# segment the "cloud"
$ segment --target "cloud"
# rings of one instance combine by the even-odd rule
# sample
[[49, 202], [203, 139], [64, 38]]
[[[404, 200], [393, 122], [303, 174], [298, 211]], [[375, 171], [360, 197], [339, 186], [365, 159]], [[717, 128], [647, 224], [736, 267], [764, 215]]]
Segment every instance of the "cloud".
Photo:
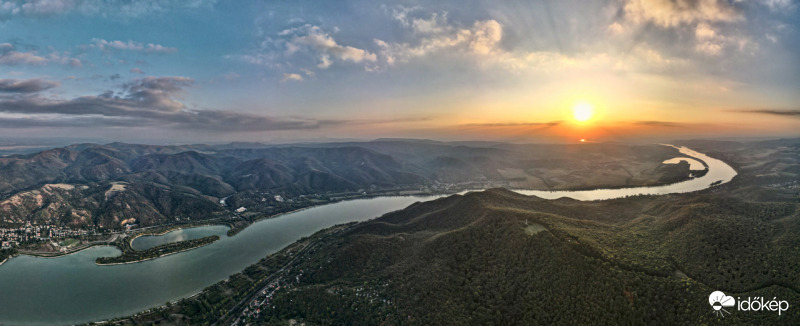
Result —
[[34, 115], [30, 117], [8, 117], [0, 114], [0, 127], [5, 128], [14, 128], [18, 129], [27, 128], [86, 128], [109, 127], [137, 127], [142, 126], [142, 121], [138, 119], [122, 118], [95, 117], [89, 116], [67, 117], [60, 115], [51, 114], [49, 115]]
[[775, 11], [791, 11], [795, 9], [795, 4], [793, 4], [792, 0], [765, 0], [760, 2], [764, 4], [772, 10]]
[[139, 68], [134, 68], [130, 69], [130, 71], [131, 73], [144, 74], [144, 71]]
[[565, 121], [553, 121], [541, 123], [537, 122], [521, 123], [476, 123], [464, 124], [460, 126], [467, 127], [512, 127], [553, 127], [561, 125]]
[[59, 126], [66, 127], [80, 125], [103, 127], [151, 127], [200, 130], [212, 132], [236, 132], [311, 129], [344, 123], [340, 121], [307, 119], [294, 117], [272, 117], [246, 113], [217, 110], [199, 110], [189, 108], [179, 100], [184, 88], [193, 85], [194, 80], [184, 77], [146, 77], [125, 83], [120, 91], [108, 91], [96, 96], [85, 96], [69, 99], [63, 99], [51, 96], [30, 95], [0, 97], [0, 111], [6, 115], [2, 117], [6, 124], [16, 121], [28, 126]]
[[626, 19], [636, 24], [640, 24], [651, 23], [658, 26], [665, 27], [671, 27], [702, 22], [731, 22], [744, 19], [743, 15], [730, 1], [724, 0], [626, 0], [623, 8]]
[[[750, 6], [741, 1], [717, 0], [621, 0], [618, 18], [606, 29], [618, 47], [646, 46], [663, 55], [671, 55], [691, 64], [704, 64], [704, 67], [694, 67], [698, 69], [704, 68], [713, 69], [711, 62], [703, 59], [716, 57], [715, 65], [722, 65], [742, 57], [735, 57], [736, 53], [752, 58], [758, 51], [758, 44], [753, 41], [748, 28], [742, 28], [740, 23], [747, 21], [747, 15], [753, 14], [746, 11]], [[701, 56], [686, 55], [693, 51]]]
[[26, 1], [20, 5], [21, 11], [28, 14], [39, 15], [47, 15], [63, 13], [72, 9], [76, 6], [76, 1], [70, 0], [35, 0], [31, 1]]
[[32, 65], [44, 65], [49, 61], [45, 58], [37, 55], [33, 52], [27, 52], [7, 51], [0, 53], [0, 65], [19, 65], [23, 64]]
[[284, 73], [281, 82], [291, 81], [295, 81], [299, 82], [303, 81], [303, 77], [299, 74], [293, 73]]
[[682, 127], [682, 124], [674, 122], [664, 121], [645, 120], [647, 121], [632, 121], [631, 124], [640, 126], [661, 127], [667, 127], [671, 128], [676, 127]]
[[447, 25], [447, 13], [431, 13], [430, 18], [416, 17], [410, 17], [417, 12], [421, 12], [422, 8], [418, 6], [412, 7], [406, 7], [399, 5], [391, 9], [390, 15], [403, 26], [412, 29], [415, 33], [424, 34], [442, 33], [451, 27]]
[[13, 0], [11, 1], [0, 1], [0, 19], [8, 19], [19, 16], [38, 17], [45, 17], [73, 13], [88, 15], [97, 15], [107, 17], [137, 17], [149, 14], [174, 10], [200, 8], [213, 6], [217, 0], [170, 1], [154, 0], [119, 1], [115, 0]]
[[[342, 44], [319, 26], [306, 24], [301, 26], [283, 30], [265, 39], [258, 50], [248, 54], [236, 54], [226, 55], [225, 58], [279, 70], [283, 70], [288, 67], [301, 67], [300, 70], [308, 76], [314, 76], [313, 68], [326, 69], [339, 62], [350, 62], [358, 64], [375, 65], [378, 60], [377, 55], [369, 51], [352, 46]], [[366, 66], [366, 70], [373, 70], [372, 66]], [[290, 73], [286, 75], [294, 75]]]
[[750, 39], [740, 35], [728, 36], [724, 35], [711, 25], [705, 22], [699, 22], [694, 30], [694, 34], [696, 42], [695, 46], [695, 50], [700, 53], [710, 56], [717, 56], [721, 54], [725, 48], [729, 48], [731, 47], [743, 50], [750, 45]]
[[92, 39], [93, 44], [90, 45], [101, 50], [112, 50], [135, 51], [142, 51], [152, 53], [173, 53], [178, 51], [177, 48], [163, 46], [159, 44], [147, 43], [147, 44], [130, 40], [126, 42], [117, 40], [108, 41], [103, 39], [96, 38]]
[[[474, 66], [489, 70], [500, 69], [514, 73], [533, 72], [543, 74], [549, 74], [566, 70], [597, 70], [626, 71], [644, 67], [649, 70], [657, 70], [662, 71], [683, 64], [682, 60], [669, 58], [644, 44], [628, 46], [626, 52], [617, 55], [599, 51], [589, 51], [567, 54], [562, 51], [544, 49], [532, 51], [508, 49], [504, 47], [504, 25], [493, 19], [475, 21], [465, 27], [436, 18], [439, 28], [434, 32], [422, 34], [414, 32], [414, 41], [401, 43], [393, 43], [378, 39], [373, 40], [377, 47], [381, 49], [379, 52], [389, 66], [405, 63], [431, 56], [442, 56], [467, 60]], [[608, 27], [608, 33], [619, 34], [625, 33], [624, 26], [615, 22]], [[395, 15], [395, 19], [408, 28], [412, 29], [411, 19], [402, 15]], [[445, 17], [443, 14], [435, 17]]]
[[0, 93], [33, 93], [38, 92], [59, 86], [61, 83], [39, 79], [29, 79], [25, 80], [15, 79], [0, 79]]
[[21, 52], [15, 50], [15, 46], [9, 43], [0, 43], [0, 65], [6, 65], [10, 66], [21, 65], [45, 65], [49, 63], [54, 63], [72, 66], [73, 67], [81, 67], [82, 63], [79, 59], [70, 57], [68, 53], [53, 52], [46, 56], [40, 55], [33, 51]]
[[764, 109], [750, 109], [748, 110], [731, 110], [728, 112], [750, 113], [763, 114], [767, 115], [780, 116], [796, 117], [800, 117], [800, 109], [796, 110], [786, 110]]
[[317, 67], [321, 69], [327, 69], [332, 63], [332, 59], [357, 63], [364, 62], [377, 62], [377, 57], [375, 54], [359, 48], [339, 44], [334, 38], [317, 26], [307, 25], [297, 28], [285, 30], [278, 34], [282, 36], [291, 36], [289, 40], [285, 45], [287, 55], [291, 55], [303, 49], [307, 49], [313, 52], [318, 58], [320, 62]]
[[484, 21], [477, 21], [469, 28], [457, 28], [447, 25], [440, 25], [434, 30], [427, 30], [427, 35], [421, 38], [416, 44], [402, 43], [389, 43], [379, 39], [374, 40], [375, 44], [381, 49], [381, 53], [390, 65], [396, 62], [404, 62], [433, 53], [441, 51], [455, 51], [462, 54], [488, 55], [503, 52], [497, 47], [503, 36], [502, 25], [495, 20], [486, 20]]
[[695, 51], [711, 56], [719, 56], [722, 52], [723, 47], [720, 43], [707, 42], [698, 43], [695, 47]]

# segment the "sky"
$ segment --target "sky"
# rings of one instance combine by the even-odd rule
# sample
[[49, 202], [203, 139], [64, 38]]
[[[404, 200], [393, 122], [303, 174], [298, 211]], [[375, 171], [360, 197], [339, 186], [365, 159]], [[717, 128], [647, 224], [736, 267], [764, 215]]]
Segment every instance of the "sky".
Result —
[[[563, 0], [502, 1], [448, 0], [432, 2], [337, 1], [115, 0], [0, 0], [0, 139], [29, 138], [74, 138], [153, 143], [215, 143], [235, 141], [276, 142], [387, 138], [426, 138], [444, 140], [496, 140], [522, 142], [622, 141], [654, 141], [660, 139], [800, 136], [800, 0]], [[586, 121], [575, 120], [572, 109], [580, 105], [592, 107], [592, 117]]]

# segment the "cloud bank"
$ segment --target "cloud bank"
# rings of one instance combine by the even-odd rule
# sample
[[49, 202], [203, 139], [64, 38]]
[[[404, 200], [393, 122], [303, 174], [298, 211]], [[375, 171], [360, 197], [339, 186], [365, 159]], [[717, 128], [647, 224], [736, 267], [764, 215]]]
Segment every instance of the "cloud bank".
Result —
[[57, 86], [57, 83], [39, 80], [18, 81], [14, 80], [4, 80], [0, 86], [5, 92], [13, 92], [25, 95], [0, 97], [0, 112], [7, 114], [0, 118], [0, 125], [21, 127], [30, 126], [55, 126], [68, 127], [83, 126], [106, 127], [153, 127], [187, 129], [194, 129], [212, 132], [238, 132], [311, 129], [319, 128], [324, 125], [338, 124], [338, 121], [325, 121], [292, 117], [273, 117], [229, 111], [191, 109], [178, 100], [184, 89], [194, 84], [194, 79], [183, 77], [148, 77], [125, 83], [120, 91], [108, 91], [96, 96], [85, 96], [69, 99], [55, 98], [34, 93]]

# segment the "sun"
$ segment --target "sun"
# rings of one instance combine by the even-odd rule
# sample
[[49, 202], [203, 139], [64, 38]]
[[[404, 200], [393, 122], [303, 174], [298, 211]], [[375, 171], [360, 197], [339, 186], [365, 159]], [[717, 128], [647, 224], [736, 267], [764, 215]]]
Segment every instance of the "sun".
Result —
[[593, 105], [587, 102], [577, 102], [573, 107], [573, 113], [574, 119], [580, 122], [584, 122], [590, 120], [594, 114], [594, 109]]

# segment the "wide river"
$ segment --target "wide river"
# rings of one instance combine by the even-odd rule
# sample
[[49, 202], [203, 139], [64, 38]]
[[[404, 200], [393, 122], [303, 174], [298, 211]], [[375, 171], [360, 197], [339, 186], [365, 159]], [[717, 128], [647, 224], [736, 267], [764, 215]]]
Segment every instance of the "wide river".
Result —
[[[94, 262], [97, 257], [118, 255], [120, 250], [109, 246], [95, 247], [70, 255], [53, 258], [42, 258], [23, 255], [10, 259], [0, 267], [0, 325], [60, 325], [82, 323], [129, 315], [171, 301], [190, 296], [298, 240], [324, 228], [347, 222], [367, 220], [395, 210], [401, 209], [417, 201], [431, 200], [440, 196], [422, 197], [384, 197], [341, 202], [307, 209], [257, 222], [233, 237], [225, 236], [226, 227], [216, 226], [202, 227], [175, 231], [160, 237], [138, 238], [133, 243], [139, 249], [162, 243], [217, 234], [222, 237], [219, 241], [203, 247], [153, 260], [131, 264], [107, 266], [98, 266]], [[516, 190], [520, 193], [551, 199], [565, 197], [581, 200], [598, 200], [645, 194], [685, 193], [705, 189], [715, 182], [724, 183], [730, 181], [736, 174], [735, 170], [723, 162], [680, 146], [681, 153], [707, 163], [709, 170], [705, 176], [665, 186], [581, 191], [546, 191]]]

